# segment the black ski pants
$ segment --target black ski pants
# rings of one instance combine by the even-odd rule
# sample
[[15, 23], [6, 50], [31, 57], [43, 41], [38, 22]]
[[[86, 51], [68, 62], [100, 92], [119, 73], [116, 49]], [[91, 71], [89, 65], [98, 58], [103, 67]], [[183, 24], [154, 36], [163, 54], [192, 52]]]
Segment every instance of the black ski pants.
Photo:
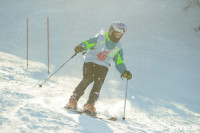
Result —
[[81, 81], [75, 89], [73, 93], [73, 97], [78, 101], [80, 97], [84, 94], [84, 92], [90, 83], [94, 82], [94, 84], [90, 93], [89, 98], [87, 102], [87, 104], [95, 104], [95, 103], [99, 97], [100, 91], [103, 84], [108, 71], [108, 68], [104, 66], [103, 66], [90, 62], [86, 63], [84, 63], [83, 68], [83, 79]]

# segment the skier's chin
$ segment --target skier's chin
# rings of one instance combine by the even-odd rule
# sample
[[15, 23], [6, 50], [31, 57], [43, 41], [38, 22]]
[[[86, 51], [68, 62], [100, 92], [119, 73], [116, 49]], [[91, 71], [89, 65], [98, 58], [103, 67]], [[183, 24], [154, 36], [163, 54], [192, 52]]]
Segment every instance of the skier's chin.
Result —
[[116, 38], [112, 37], [110, 38], [112, 42], [116, 43], [120, 41], [119, 40], [122, 38]]

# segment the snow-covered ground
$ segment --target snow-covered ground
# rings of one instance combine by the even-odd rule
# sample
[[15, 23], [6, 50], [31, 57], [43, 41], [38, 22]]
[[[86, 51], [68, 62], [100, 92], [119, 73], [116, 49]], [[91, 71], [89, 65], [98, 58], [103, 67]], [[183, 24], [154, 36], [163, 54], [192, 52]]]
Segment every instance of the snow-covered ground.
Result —
[[[0, 113], [0, 132], [27, 132], [65, 132], [98, 133], [125, 132], [130, 133], [134, 132], [138, 133], [151, 132], [184, 132], [189, 133], [200, 132], [200, 100], [199, 96], [200, 92], [200, 44], [200, 32], [194, 30], [200, 23], [200, 8], [196, 7], [184, 9], [188, 5], [188, 0], [170, 0], [166, 1], [158, 0], [128, 0], [124, 1], [118, 0], [87, 0], [83, 1], [79, 0], [74, 1], [70, 0], [43, 0], [39, 1], [25, 0], [15, 1], [13, 0], [1, 1], [0, 2]], [[50, 72], [52, 73], [74, 54], [73, 49], [80, 42], [93, 36], [102, 28], [107, 31], [112, 21], [118, 20], [127, 24], [128, 28], [128, 32], [121, 41], [125, 44], [124, 51], [124, 56], [127, 67], [133, 74], [133, 79], [129, 81], [126, 114], [126, 121], [122, 121], [125, 87], [127, 81], [121, 79], [119, 74], [112, 63], [102, 89], [100, 98], [96, 105], [97, 111], [110, 116], [114, 116], [118, 118], [117, 122], [108, 123], [82, 115], [72, 114], [63, 109], [69, 98], [73, 90], [82, 78], [82, 65], [84, 60], [81, 55], [78, 55], [71, 60], [54, 76], [40, 88], [37, 87], [41, 83], [49, 76], [47, 73], [47, 32], [46, 19], [48, 15], [50, 22]], [[29, 68], [26, 70], [26, 22], [27, 16], [29, 20]], [[81, 108], [86, 101], [91, 87], [91, 84], [82, 98], [81, 98], [78, 106]]]

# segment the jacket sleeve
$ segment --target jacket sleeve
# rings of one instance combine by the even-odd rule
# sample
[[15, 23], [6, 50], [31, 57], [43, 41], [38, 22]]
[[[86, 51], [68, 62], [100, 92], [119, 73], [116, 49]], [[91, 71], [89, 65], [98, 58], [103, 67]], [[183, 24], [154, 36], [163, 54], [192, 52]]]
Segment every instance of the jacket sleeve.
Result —
[[127, 70], [126, 66], [124, 62], [123, 53], [123, 49], [121, 49], [115, 56], [114, 58], [116, 70], [117, 69], [120, 73], [121, 74], [125, 71]]
[[99, 37], [96, 37], [92, 38], [88, 39], [90, 40], [86, 40], [80, 43], [79, 45], [82, 45], [84, 47], [84, 51], [86, 51], [94, 47], [95, 47], [95, 46], [97, 43], [97, 38]]

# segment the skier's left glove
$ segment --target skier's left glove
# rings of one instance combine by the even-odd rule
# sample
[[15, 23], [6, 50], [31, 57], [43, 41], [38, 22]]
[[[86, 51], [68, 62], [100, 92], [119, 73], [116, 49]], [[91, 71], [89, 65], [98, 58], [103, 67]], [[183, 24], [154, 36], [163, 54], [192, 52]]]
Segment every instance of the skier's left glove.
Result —
[[83, 52], [84, 48], [83, 46], [79, 45], [75, 47], [74, 51], [77, 53]]
[[127, 79], [128, 80], [130, 80], [132, 77], [132, 75], [130, 71], [124, 71], [121, 75], [121, 79], [123, 77]]

